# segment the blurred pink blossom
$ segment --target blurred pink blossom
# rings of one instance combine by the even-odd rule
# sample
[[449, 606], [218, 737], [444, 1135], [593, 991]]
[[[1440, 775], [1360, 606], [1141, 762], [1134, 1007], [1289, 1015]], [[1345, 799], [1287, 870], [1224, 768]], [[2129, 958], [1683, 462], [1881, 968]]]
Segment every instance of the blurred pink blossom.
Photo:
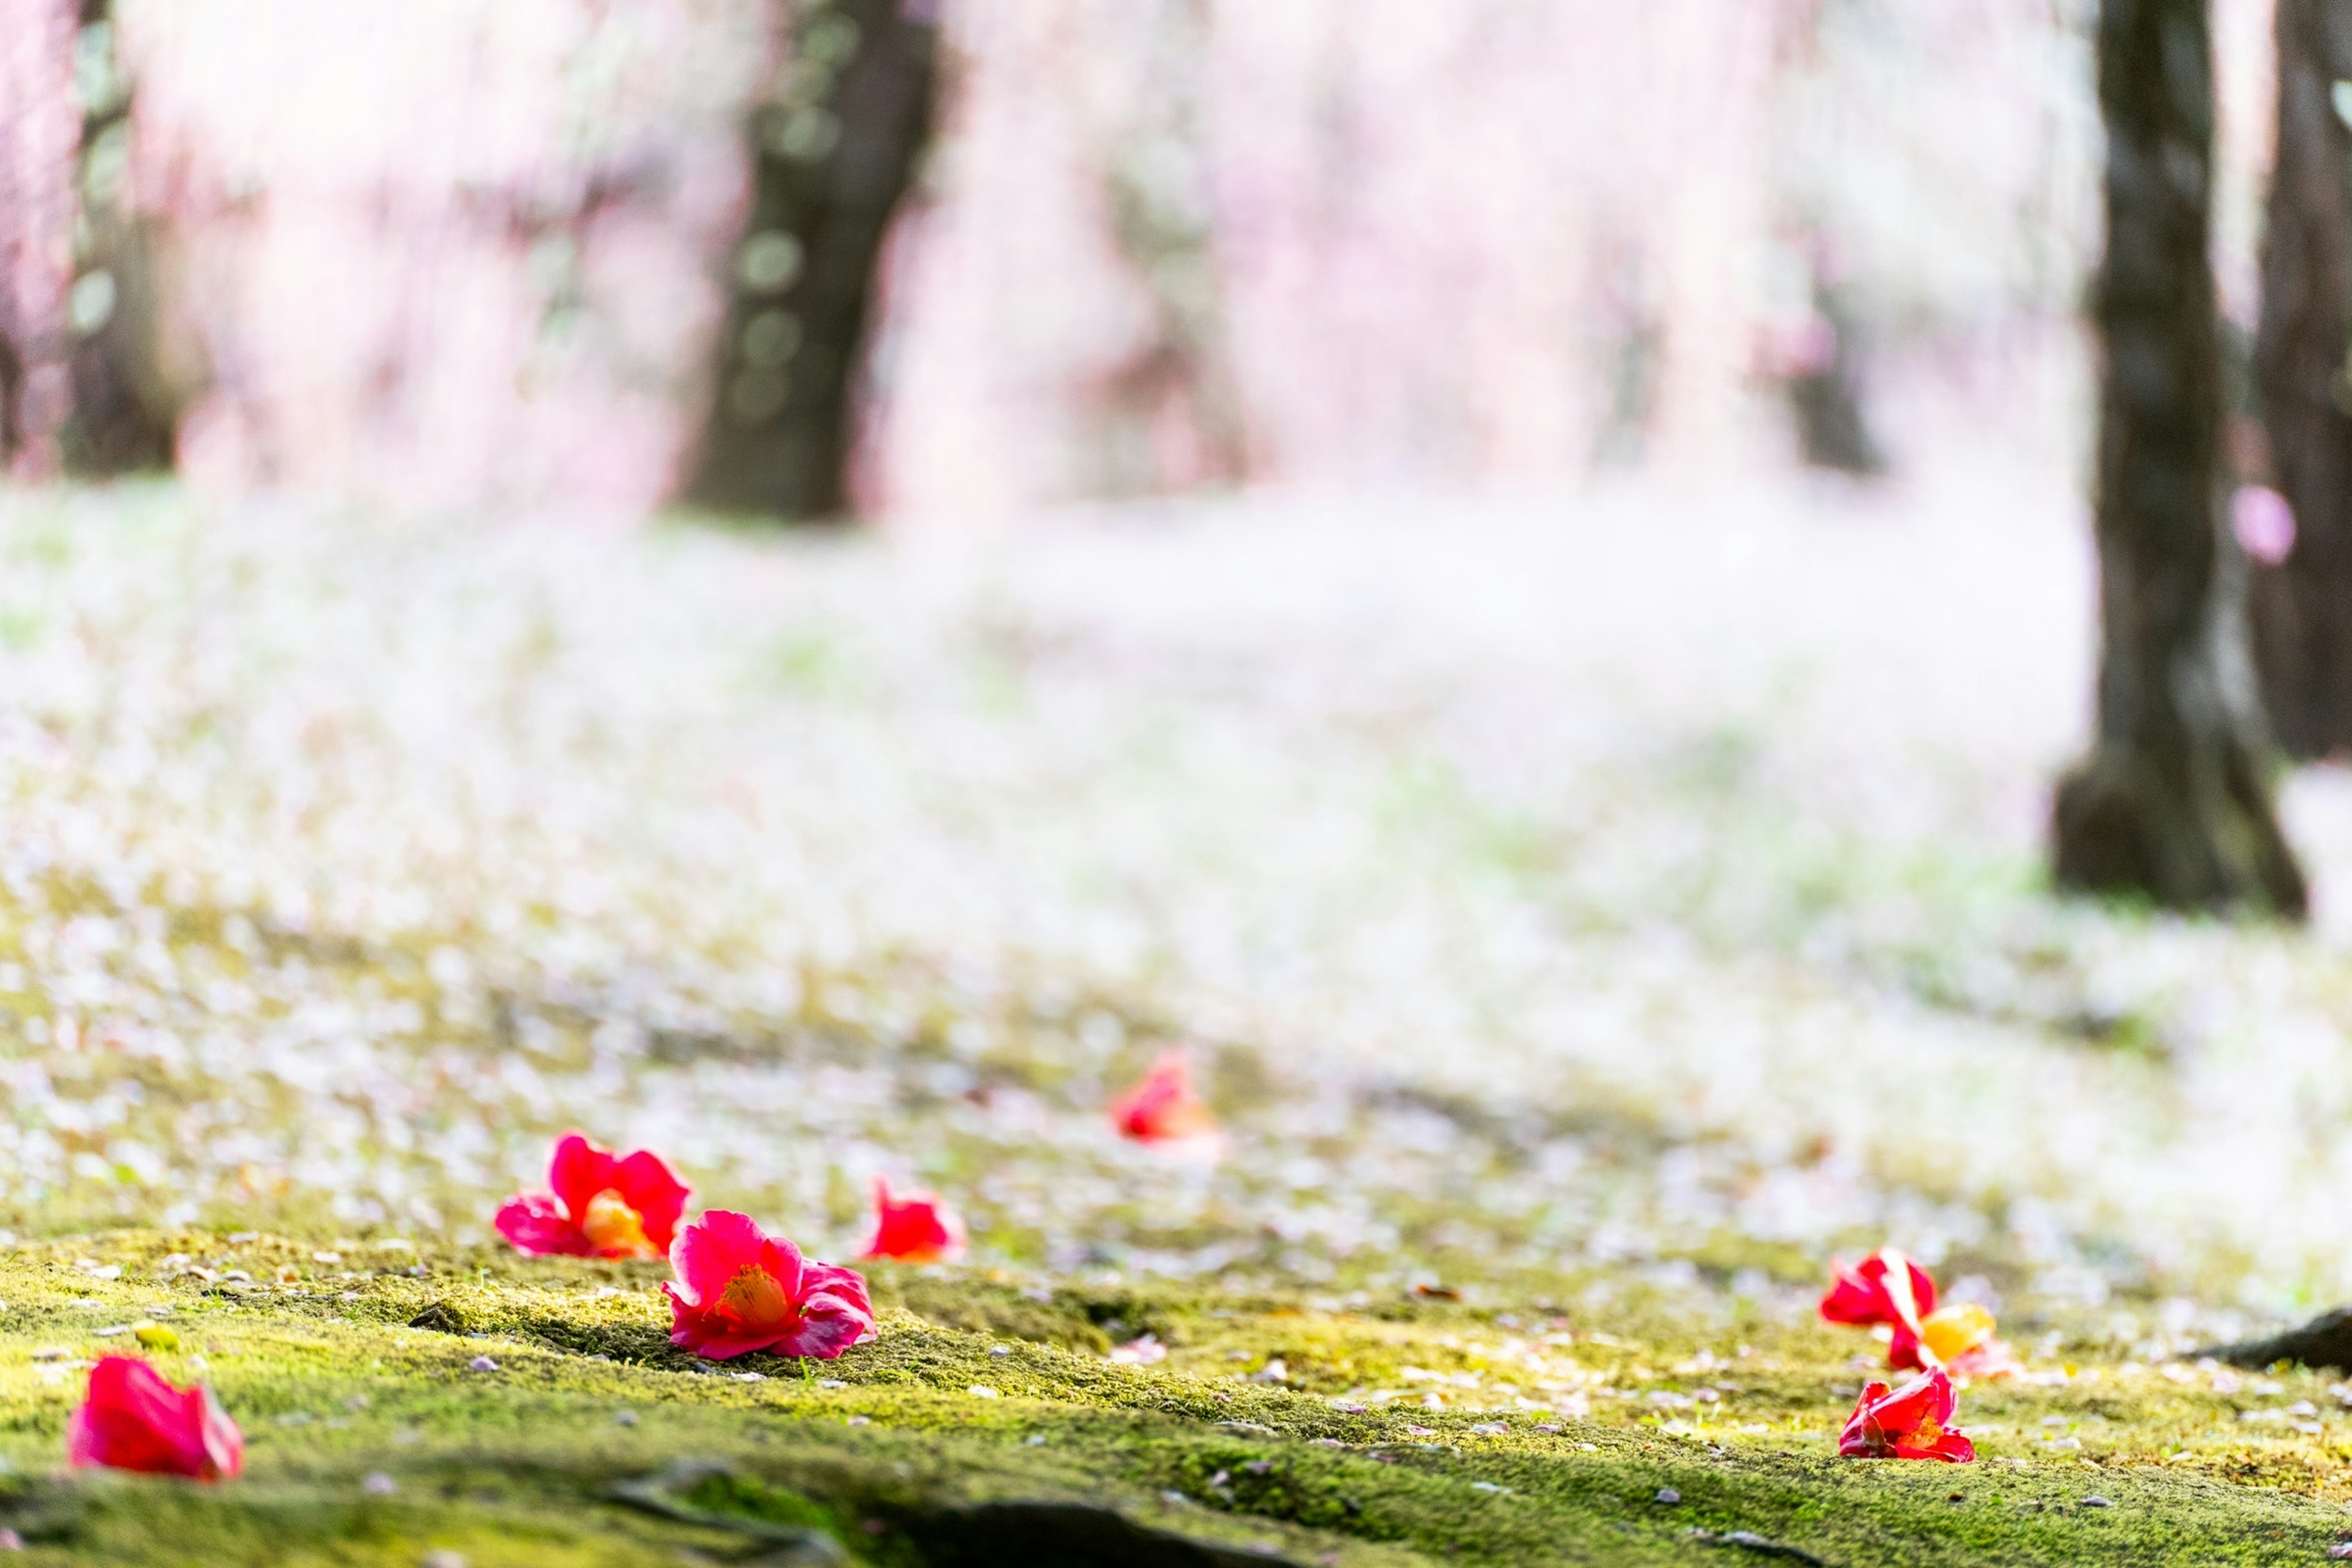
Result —
[[2296, 540], [2296, 522], [2291, 504], [2279, 491], [2265, 486], [2245, 485], [2236, 489], [2231, 502], [2231, 521], [2233, 535], [2249, 557], [2264, 565], [2276, 566], [2284, 563], [2292, 552]]
[[[2081, 41], [2042, 0], [1906, 0], [1859, 22], [1796, 0], [1578, 0], [1496, 11], [1388, 0], [1295, 0], [1281, 5], [965, 0], [938, 7], [960, 63], [921, 185], [887, 247], [853, 473], [866, 510], [956, 521], [1217, 477], [1182, 388], [1213, 381], [1240, 423], [1241, 479], [1310, 486], [1563, 479], [1622, 444], [1656, 463], [1752, 458], [1784, 424], [1755, 372], [1759, 352], [1817, 368], [1835, 343], [1810, 320], [1798, 257], [1832, 245], [1875, 330], [1899, 320], [2000, 380], [2017, 344], [2063, 318], [2095, 231], [2095, 116], [2071, 67]], [[666, 499], [703, 415], [723, 258], [743, 220], [746, 111], [773, 67], [772, 12], [754, 0], [433, 0], [355, 13], [303, 0], [188, 0], [124, 13], [121, 53], [136, 85], [131, 198], [159, 226], [171, 315], [193, 373], [180, 458], [199, 481], [371, 492], [414, 504], [501, 505], [628, 518]], [[60, 278], [20, 251], [6, 266], [26, 309], [54, 318]], [[55, 68], [57, 48], [0, 65], [0, 101], [17, 71]], [[53, 0], [0, 0], [0, 17], [62, 14]], [[2248, 268], [2226, 235], [2224, 280]]]

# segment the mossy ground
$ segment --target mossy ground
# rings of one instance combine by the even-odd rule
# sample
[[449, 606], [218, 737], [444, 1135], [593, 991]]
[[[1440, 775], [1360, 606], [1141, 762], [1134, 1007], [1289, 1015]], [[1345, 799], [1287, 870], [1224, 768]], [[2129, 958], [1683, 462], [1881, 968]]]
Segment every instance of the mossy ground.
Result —
[[[710, 1366], [669, 1348], [657, 1267], [192, 1233], [125, 1232], [16, 1246], [0, 1258], [0, 1449], [11, 1473], [1, 1510], [33, 1562], [399, 1564], [589, 1564], [751, 1560], [769, 1543], [728, 1521], [817, 1524], [862, 1563], [915, 1565], [940, 1509], [1015, 1498], [1107, 1503], [1160, 1531], [1317, 1564], [1713, 1562], [1755, 1551], [1723, 1540], [1738, 1532], [1833, 1563], [2314, 1563], [2351, 1520], [2352, 1432], [2325, 1376], [2137, 1366], [2098, 1352], [1963, 1394], [1983, 1461], [1969, 1468], [1839, 1460], [1832, 1445], [1870, 1342], [1796, 1319], [1715, 1314], [1637, 1289], [1594, 1310], [1406, 1298], [1346, 1311], [1299, 1298], [949, 1270], [877, 1270], [880, 1336], [830, 1364], [758, 1357]], [[176, 1378], [208, 1377], [249, 1438], [246, 1477], [220, 1486], [61, 1471], [61, 1430], [91, 1356], [136, 1347]], [[611, 1489], [669, 1473], [681, 1518], [625, 1505]], [[1150, 1331], [1171, 1349], [1158, 1365], [1114, 1364], [1109, 1339]], [[1567, 1390], [1587, 1395], [1587, 1419], [1549, 1409]], [[715, 1461], [724, 1473], [677, 1474], [681, 1461]], [[431, 1306], [440, 1329], [408, 1326]]]
[[[1999, 595], [2054, 575], [1985, 547], [1982, 513], [1927, 555], [1870, 529], [1864, 577], [1826, 534], [1622, 529], [1563, 573], [1557, 518], [1385, 543], [1349, 522], [1234, 571], [1231, 534], [1169, 523], [949, 561], [869, 542], [752, 542], [673, 531], [628, 541], [203, 504], [167, 489], [0, 497], [0, 1521], [49, 1562], [387, 1564], [778, 1560], [772, 1529], [814, 1522], [872, 1564], [1023, 1561], [989, 1500], [1084, 1500], [1172, 1532], [1316, 1563], [1718, 1561], [1769, 1544], [1824, 1563], [2318, 1561], [2352, 1493], [2343, 1392], [2323, 1377], [2197, 1366], [2193, 1348], [2352, 1298], [2339, 1194], [2352, 1164], [2352, 993], [2342, 921], [2313, 936], [2058, 904], [2035, 873], [2047, 780], [2079, 716], [2051, 705], [2058, 620]], [[836, 1363], [699, 1365], [667, 1347], [657, 1268], [531, 1263], [482, 1246], [497, 1203], [541, 1181], [555, 1134], [669, 1155], [704, 1204], [751, 1212], [828, 1257], [861, 1245], [873, 1176], [936, 1188], [969, 1224], [972, 1268], [877, 1274], [883, 1335]], [[1832, 1441], [1876, 1348], [1811, 1320], [1829, 1259], [1892, 1243], [2000, 1313], [2032, 1376], [1963, 1395], [1985, 1462], [1964, 1469], [1839, 1461]], [[253, 1438], [246, 1479], [218, 1489], [58, 1470], [82, 1363], [147, 1322], [166, 1371], [211, 1379]], [[1189, 1048], [1225, 1136], [1215, 1163], [1123, 1142], [1104, 1110], [1170, 1047]], [[2352, 879], [2352, 788], [2315, 773], [2296, 789], [2338, 870], [2312, 862], [2322, 889]], [[1966, 635], [1922, 637], [1916, 584], [1998, 560]], [[1169, 1356], [1114, 1365], [1110, 1348], [1149, 1331]], [[1664, 552], [1631, 576], [1610, 563], [1651, 537]], [[1759, 591], [1755, 539], [1795, 574]]]

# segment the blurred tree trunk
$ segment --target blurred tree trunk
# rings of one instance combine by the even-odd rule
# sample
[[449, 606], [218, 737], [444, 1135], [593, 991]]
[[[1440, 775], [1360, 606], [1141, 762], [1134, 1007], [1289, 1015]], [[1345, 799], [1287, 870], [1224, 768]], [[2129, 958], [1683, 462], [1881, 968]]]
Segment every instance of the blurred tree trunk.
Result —
[[805, 519], [837, 516], [846, 505], [846, 468], [854, 434], [852, 405], [874, 301], [877, 266], [891, 219], [909, 188], [931, 129], [938, 65], [938, 29], [918, 0], [818, 0], [802, 9], [774, 89], [751, 118], [757, 186], [744, 237], [734, 252], [730, 300], [719, 362], [715, 401], [684, 493], [687, 500], [719, 510]]
[[2297, 521], [2292, 552], [2278, 565], [2254, 565], [2250, 589], [2254, 652], [2270, 720], [2282, 744], [2297, 756], [2315, 757], [2352, 744], [2352, 373], [2347, 358], [2352, 337], [2352, 89], [2340, 85], [2352, 79], [2352, 0], [2278, 0], [2275, 16], [2278, 69], [2277, 148], [2263, 255], [2263, 316], [2255, 350], [2255, 370], [2273, 473]]
[[1826, 333], [1825, 351], [1789, 377], [1788, 389], [1797, 421], [1801, 455], [1808, 465], [1863, 477], [1879, 477], [1887, 471], [1886, 456], [1873, 430], [1866, 412], [1860, 342], [1862, 328], [1843, 290], [1816, 276], [1813, 285], [1814, 310]]
[[58, 468], [58, 433], [69, 402], [65, 301], [74, 216], [73, 183], [76, 130], [73, 66], [77, 16], [74, 0], [0, 0], [0, 475], [43, 478]]
[[106, 476], [172, 466], [178, 397], [162, 370], [160, 310], [150, 232], [131, 197], [131, 91], [119, 49], [112, 0], [80, 0], [74, 73], [83, 112], [75, 174], [79, 205], [73, 282], [68, 298], [72, 405], [60, 438], [67, 470], [85, 476]]
[[1124, 495], [1242, 483], [1253, 469], [1246, 416], [1229, 341], [1206, 142], [1206, 80], [1211, 24], [1206, 0], [1146, 0], [1126, 11], [1128, 68], [1103, 74], [1112, 100], [1101, 110], [1113, 128], [1103, 136], [1112, 237], [1147, 302], [1150, 320], [1143, 341], [1100, 384], [1104, 449], [1097, 488], [1107, 494]]
[[2095, 750], [2060, 785], [2054, 812], [2055, 875], [2069, 889], [2139, 892], [2170, 907], [2256, 909], [2299, 916], [2306, 906], [2305, 882], [2274, 820], [2272, 768], [2243, 633], [2242, 558], [2224, 543], [2220, 330], [2208, 248], [2214, 114], [2207, 0], [2105, 0], [2098, 23], [2098, 89], [2108, 141], [2105, 181], [2107, 242], [2093, 306], [2103, 349], [2096, 515], [2104, 631]]

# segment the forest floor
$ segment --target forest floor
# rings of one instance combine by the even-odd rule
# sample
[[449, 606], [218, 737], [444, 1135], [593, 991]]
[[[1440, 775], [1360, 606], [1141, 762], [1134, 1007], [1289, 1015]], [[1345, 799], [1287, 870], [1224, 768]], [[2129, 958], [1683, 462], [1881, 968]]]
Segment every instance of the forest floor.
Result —
[[[657, 1265], [522, 1261], [505, 1250], [344, 1245], [341, 1253], [265, 1236], [124, 1232], [16, 1250], [0, 1274], [11, 1297], [0, 1333], [0, 1510], [35, 1562], [514, 1565], [835, 1561], [802, 1531], [874, 1564], [1144, 1564], [1676, 1563], [1762, 1557], [1833, 1563], [2311, 1563], [2346, 1530], [2344, 1384], [2302, 1371], [2269, 1376], [2135, 1360], [2109, 1345], [1963, 1394], [1980, 1458], [1967, 1467], [1839, 1459], [1835, 1432], [1864, 1376], [1859, 1339], [1702, 1289], [1612, 1290], [1607, 1307], [1474, 1306], [1408, 1296], [1348, 1308], [1276, 1290], [1230, 1291], [1150, 1279], [1087, 1282], [993, 1269], [876, 1269], [879, 1335], [831, 1363], [754, 1355], [715, 1366], [669, 1348]], [[246, 1476], [208, 1489], [135, 1477], [56, 1476], [59, 1430], [89, 1359], [160, 1328], [169, 1336], [145, 1354], [176, 1381], [208, 1380], [247, 1434]], [[1170, 1351], [1153, 1366], [1110, 1362], [1112, 1340], [1149, 1332]]]
[[[32, 1551], [105, 1562], [624, 1562], [790, 1551], [743, 1521], [820, 1525], [875, 1562], [1015, 1561], [1055, 1520], [988, 1501], [1108, 1500], [1151, 1528], [1315, 1562], [1710, 1560], [1780, 1546], [1830, 1563], [2068, 1561], [2152, 1562], [2313, 1562], [2352, 1515], [2352, 1420], [2328, 1375], [2201, 1365], [2200, 1349], [2352, 1295], [2341, 1203], [2352, 1165], [2352, 786], [2326, 769], [2290, 781], [2287, 815], [2319, 889], [2313, 929], [2233, 928], [2050, 899], [2038, 866], [2049, 782], [2082, 739], [2092, 602], [2080, 508], [2059, 481], [1999, 469], [1871, 493], [1793, 485], [1347, 506], [1250, 501], [1056, 521], [1009, 539], [764, 538], [671, 525], [632, 536], [197, 500], [173, 489], [0, 494], [0, 1451], [14, 1467], [1, 1509]], [[568, 1128], [666, 1152], [698, 1190], [837, 1258], [858, 1248], [870, 1176], [936, 1187], [971, 1224], [966, 1265], [878, 1273], [883, 1333], [834, 1365], [697, 1369], [666, 1348], [655, 1266], [528, 1264], [491, 1245], [487, 1217]], [[1962, 1393], [1977, 1467], [1864, 1465], [1830, 1457], [1874, 1345], [1811, 1321], [1830, 1259], [1889, 1243], [1929, 1260], [1948, 1289], [1996, 1308], [2027, 1373]], [[247, 1479], [205, 1491], [52, 1474], [78, 1366], [141, 1321], [168, 1325], [254, 1439]], [[1122, 1143], [1104, 1107], [1168, 1045], [1190, 1046], [1227, 1137], [1213, 1163]], [[1110, 1344], [1148, 1331], [1171, 1352], [1156, 1366], [1114, 1365]]]

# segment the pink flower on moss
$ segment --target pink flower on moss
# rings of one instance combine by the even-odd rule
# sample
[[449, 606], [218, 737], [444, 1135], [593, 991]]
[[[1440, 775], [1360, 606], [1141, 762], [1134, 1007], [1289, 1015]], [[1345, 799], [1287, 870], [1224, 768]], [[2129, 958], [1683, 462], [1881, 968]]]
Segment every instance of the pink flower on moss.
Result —
[[86, 1398], [69, 1417], [67, 1434], [68, 1463], [76, 1467], [94, 1466], [215, 1480], [240, 1474], [244, 1445], [241, 1431], [205, 1386], [177, 1389], [145, 1362], [131, 1357], [106, 1356], [92, 1368]]
[[914, 1192], [894, 1196], [886, 1179], [877, 1175], [873, 1182], [877, 1227], [863, 1257], [869, 1259], [886, 1259], [921, 1264], [949, 1261], [961, 1255], [966, 1245], [961, 1221], [929, 1192]]
[[789, 1239], [766, 1235], [750, 1216], [729, 1211], [708, 1211], [680, 1232], [669, 1249], [676, 1279], [664, 1285], [673, 1310], [672, 1343], [709, 1360], [725, 1360], [761, 1350], [788, 1356], [831, 1359], [875, 1333], [874, 1317], [865, 1281], [855, 1270], [807, 1260]]
[[564, 1255], [619, 1258], [660, 1257], [669, 1247], [690, 1191], [658, 1155], [643, 1149], [620, 1158], [575, 1131], [559, 1140], [550, 1167], [551, 1194], [520, 1194], [501, 1207], [494, 1221], [500, 1234], [520, 1250], [532, 1256]]
[[1148, 1143], [1182, 1143], [1214, 1139], [1218, 1131], [1213, 1113], [1192, 1088], [1190, 1058], [1181, 1049], [1163, 1050], [1142, 1080], [1114, 1104], [1111, 1113], [1115, 1124], [1127, 1139]]
[[1958, 1464], [1974, 1461], [1973, 1443], [1966, 1435], [1949, 1425], [1957, 1409], [1957, 1398], [1948, 1375], [1940, 1367], [1895, 1391], [1878, 1381], [1866, 1384], [1841, 1436], [1839, 1451], [1843, 1457], [1933, 1460]]

